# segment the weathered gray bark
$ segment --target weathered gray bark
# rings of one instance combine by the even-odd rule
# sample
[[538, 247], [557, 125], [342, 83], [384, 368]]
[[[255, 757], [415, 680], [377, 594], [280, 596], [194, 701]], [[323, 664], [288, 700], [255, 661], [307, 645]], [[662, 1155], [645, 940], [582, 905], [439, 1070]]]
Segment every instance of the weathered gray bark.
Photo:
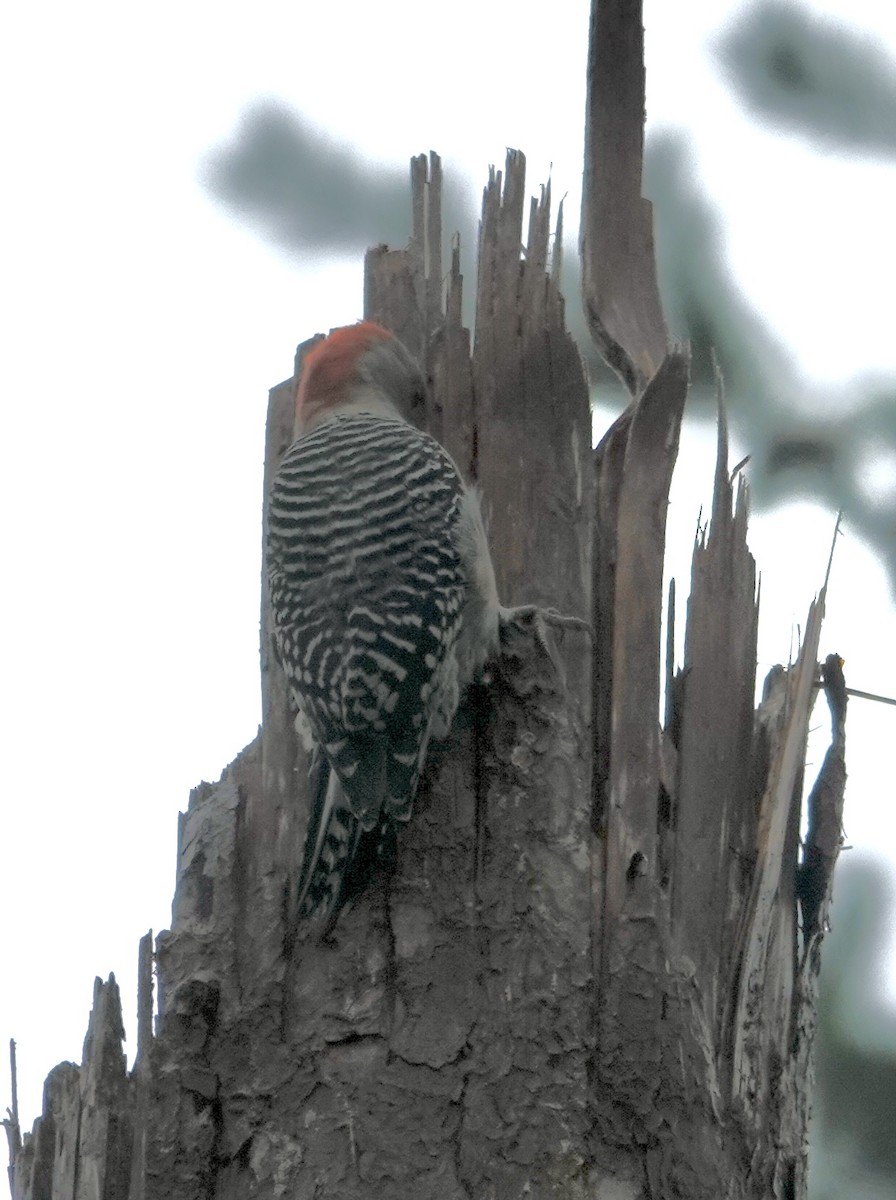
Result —
[[583, 291], [587, 323], [598, 350], [633, 395], [640, 392], [658, 370], [666, 352], [666, 336], [656, 274], [651, 204], [641, 195], [645, 98], [643, 31], [640, 0], [592, 0], [587, 75], [585, 184], [581, 226]]
[[[666, 664], [666, 717], [660, 727], [662, 575], [666, 506], [687, 384], [687, 352], [666, 346], [658, 305], [648, 293], [623, 295], [624, 257], [586, 301], [606, 351], [638, 396], [592, 452], [587, 388], [554, 281], [560, 245], [549, 262], [549, 191], [531, 206], [527, 247], [521, 256], [525, 188], [523, 156], [513, 153], [484, 190], [474, 346], [461, 323], [461, 278], [454, 254], [443, 309], [438, 159], [413, 162], [413, 233], [407, 251], [372, 250], [367, 260], [366, 315], [392, 327], [426, 365], [434, 387], [427, 410], [407, 415], [432, 429], [483, 491], [503, 600], [593, 615], [594, 644], [570, 632], [546, 655], [532, 629], [510, 635], [487, 683], [467, 699], [447, 744], [434, 750], [410, 825], [400, 836], [397, 867], [340, 919], [332, 946], [307, 943], [292, 919], [304, 824], [305, 757], [295, 734], [262, 587], [262, 730], [214, 785], [199, 785], [180, 824], [173, 927], [157, 937], [158, 1017], [152, 1031], [150, 942], [141, 944], [138, 1057], [130, 1076], [124, 1068], [117, 986], [98, 982], [82, 1067], [63, 1063], [48, 1079], [43, 1116], [22, 1146], [14, 1130], [14, 1200], [53, 1198], [391, 1198], [802, 1197], [818, 956], [839, 839], [843, 783], [843, 683], [837, 658], [826, 662], [826, 683], [834, 699], [834, 741], [815, 791], [807, 861], [798, 871], [800, 787], [824, 596], [812, 610], [799, 662], [771, 674], [761, 708], [753, 710], [757, 607], [753, 561], [746, 547], [746, 492], [729, 479], [724, 421], [721, 425], [711, 526], [695, 547], [683, 671]], [[588, 258], [621, 171], [632, 181], [631, 150], [606, 160], [599, 193], [586, 193], [586, 280], [601, 278], [601, 263]], [[264, 489], [292, 436], [293, 379], [270, 392]], [[609, 141], [630, 146], [644, 103], [626, 76], [624, 110]], [[653, 271], [647, 209], [635, 207], [637, 279]], [[618, 54], [608, 72], [641, 69], [638, 54]]]

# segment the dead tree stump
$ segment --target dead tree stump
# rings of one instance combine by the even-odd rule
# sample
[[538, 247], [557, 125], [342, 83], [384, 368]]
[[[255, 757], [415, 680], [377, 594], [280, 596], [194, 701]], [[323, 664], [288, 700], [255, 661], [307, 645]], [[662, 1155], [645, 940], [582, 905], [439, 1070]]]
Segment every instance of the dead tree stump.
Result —
[[[153, 1030], [150, 938], [141, 945], [138, 1057], [126, 1072], [117, 985], [98, 981], [82, 1067], [62, 1063], [47, 1079], [43, 1114], [24, 1141], [11, 1120], [13, 1200], [269, 1200], [428, 1200], [546, 1198], [803, 1198], [818, 960], [839, 836], [843, 788], [843, 681], [836, 655], [824, 664], [835, 735], [813, 796], [809, 843], [800, 864], [799, 819], [805, 742], [814, 694], [823, 593], [813, 607], [797, 663], [774, 671], [754, 712], [757, 604], [754, 565], [746, 546], [746, 488], [730, 478], [722, 418], [711, 522], [695, 547], [683, 670], [660, 659], [665, 514], [687, 384], [687, 350], [667, 345], [653, 272], [649, 206], [639, 198], [643, 79], [640, 14], [617, 0], [594, 5], [583, 245], [588, 314], [600, 348], [632, 390], [633, 402], [592, 451], [588, 389], [556, 284], [562, 239], [550, 249], [550, 189], [531, 205], [523, 253], [524, 158], [513, 152], [484, 189], [474, 341], [463, 325], [457, 252], [442, 289], [439, 159], [413, 161], [413, 232], [407, 251], [371, 250], [366, 266], [365, 315], [392, 328], [425, 364], [433, 386], [427, 410], [408, 415], [434, 432], [482, 489], [503, 602], [545, 605], [593, 619], [594, 643], [569, 633], [547, 655], [532, 632], [518, 631], [463, 706], [447, 743], [434, 749], [410, 825], [400, 836], [397, 866], [340, 919], [332, 946], [290, 937], [304, 826], [305, 762], [272, 642], [267, 598], [262, 594], [262, 730], [215, 784], [196, 787], [180, 825], [173, 927], [156, 938], [157, 1014]], [[292, 436], [293, 378], [270, 392], [264, 490]]]

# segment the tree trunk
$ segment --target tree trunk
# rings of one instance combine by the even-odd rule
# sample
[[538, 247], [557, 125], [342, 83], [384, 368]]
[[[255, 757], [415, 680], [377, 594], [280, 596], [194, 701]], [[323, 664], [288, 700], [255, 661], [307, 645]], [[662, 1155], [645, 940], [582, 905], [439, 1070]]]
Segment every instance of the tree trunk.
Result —
[[[798, 864], [802, 765], [816, 678], [823, 593], [811, 612], [798, 662], [771, 672], [761, 707], [753, 712], [757, 609], [754, 563], [746, 547], [746, 488], [730, 478], [722, 415], [711, 525], [695, 546], [683, 670], [660, 662], [665, 512], [687, 385], [687, 351], [667, 348], [653, 270], [649, 207], [639, 198], [643, 82], [640, 11], [622, 1], [594, 6], [583, 248], [589, 318], [603, 352], [637, 396], [592, 452], [587, 385], [556, 286], [561, 234], [549, 256], [550, 189], [532, 202], [523, 256], [524, 157], [513, 152], [484, 189], [474, 347], [461, 323], [461, 278], [455, 251], [442, 304], [439, 159], [412, 164], [414, 228], [408, 250], [369, 252], [364, 315], [390, 326], [425, 363], [433, 385], [427, 411], [416, 413], [482, 488], [503, 603], [531, 603], [593, 618], [594, 642], [569, 631], [547, 651], [535, 627], [511, 635], [486, 684], [471, 691], [445, 745], [434, 748], [395, 867], [339, 919], [332, 945], [307, 942], [292, 918], [304, 828], [307, 763], [295, 732], [263, 593], [261, 649], [263, 728], [214, 785], [200, 784], [180, 822], [173, 927], [157, 936], [158, 1015], [153, 1033], [150, 938], [141, 945], [138, 1059], [126, 1073], [117, 985], [98, 981], [82, 1067], [62, 1063], [47, 1080], [43, 1115], [23, 1143], [11, 1126], [13, 1200], [110, 1200], [425, 1199], [803, 1197], [818, 961], [839, 837], [843, 787], [843, 678], [836, 655], [824, 664], [835, 735], [812, 800], [805, 863]], [[264, 490], [292, 436], [293, 379], [271, 390]]]

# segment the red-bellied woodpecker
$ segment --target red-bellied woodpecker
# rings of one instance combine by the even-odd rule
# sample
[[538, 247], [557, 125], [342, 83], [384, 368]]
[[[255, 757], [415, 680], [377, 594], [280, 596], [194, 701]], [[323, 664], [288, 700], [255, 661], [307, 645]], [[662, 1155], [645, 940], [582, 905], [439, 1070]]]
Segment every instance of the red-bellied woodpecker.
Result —
[[268, 518], [267, 570], [276, 641], [295, 704], [317, 747], [312, 769], [311, 808], [299, 887], [298, 914], [319, 919], [327, 933], [341, 909], [365, 884], [369, 862], [409, 817], [429, 742], [446, 736], [462, 692], [498, 648], [501, 620], [509, 613], [499, 606], [492, 563], [476, 492], [464, 485], [454, 461], [433, 438], [410, 424], [401, 414], [426, 392], [421, 370], [404, 346], [381, 326], [364, 322], [336, 330], [306, 355], [297, 396], [297, 438], [283, 458], [272, 487]]

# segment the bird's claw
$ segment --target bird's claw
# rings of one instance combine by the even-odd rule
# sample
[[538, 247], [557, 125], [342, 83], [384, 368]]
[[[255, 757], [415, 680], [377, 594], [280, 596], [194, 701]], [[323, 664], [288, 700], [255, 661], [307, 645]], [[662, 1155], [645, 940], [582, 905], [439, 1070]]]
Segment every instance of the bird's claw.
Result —
[[547, 637], [547, 629], [549, 625], [562, 629], [572, 629], [585, 632], [593, 639], [593, 626], [582, 618], [565, 615], [552, 608], [543, 608], [534, 604], [521, 606], [506, 610], [503, 618], [507, 624], [531, 624], [536, 643], [551, 662], [559, 675], [559, 664]]

